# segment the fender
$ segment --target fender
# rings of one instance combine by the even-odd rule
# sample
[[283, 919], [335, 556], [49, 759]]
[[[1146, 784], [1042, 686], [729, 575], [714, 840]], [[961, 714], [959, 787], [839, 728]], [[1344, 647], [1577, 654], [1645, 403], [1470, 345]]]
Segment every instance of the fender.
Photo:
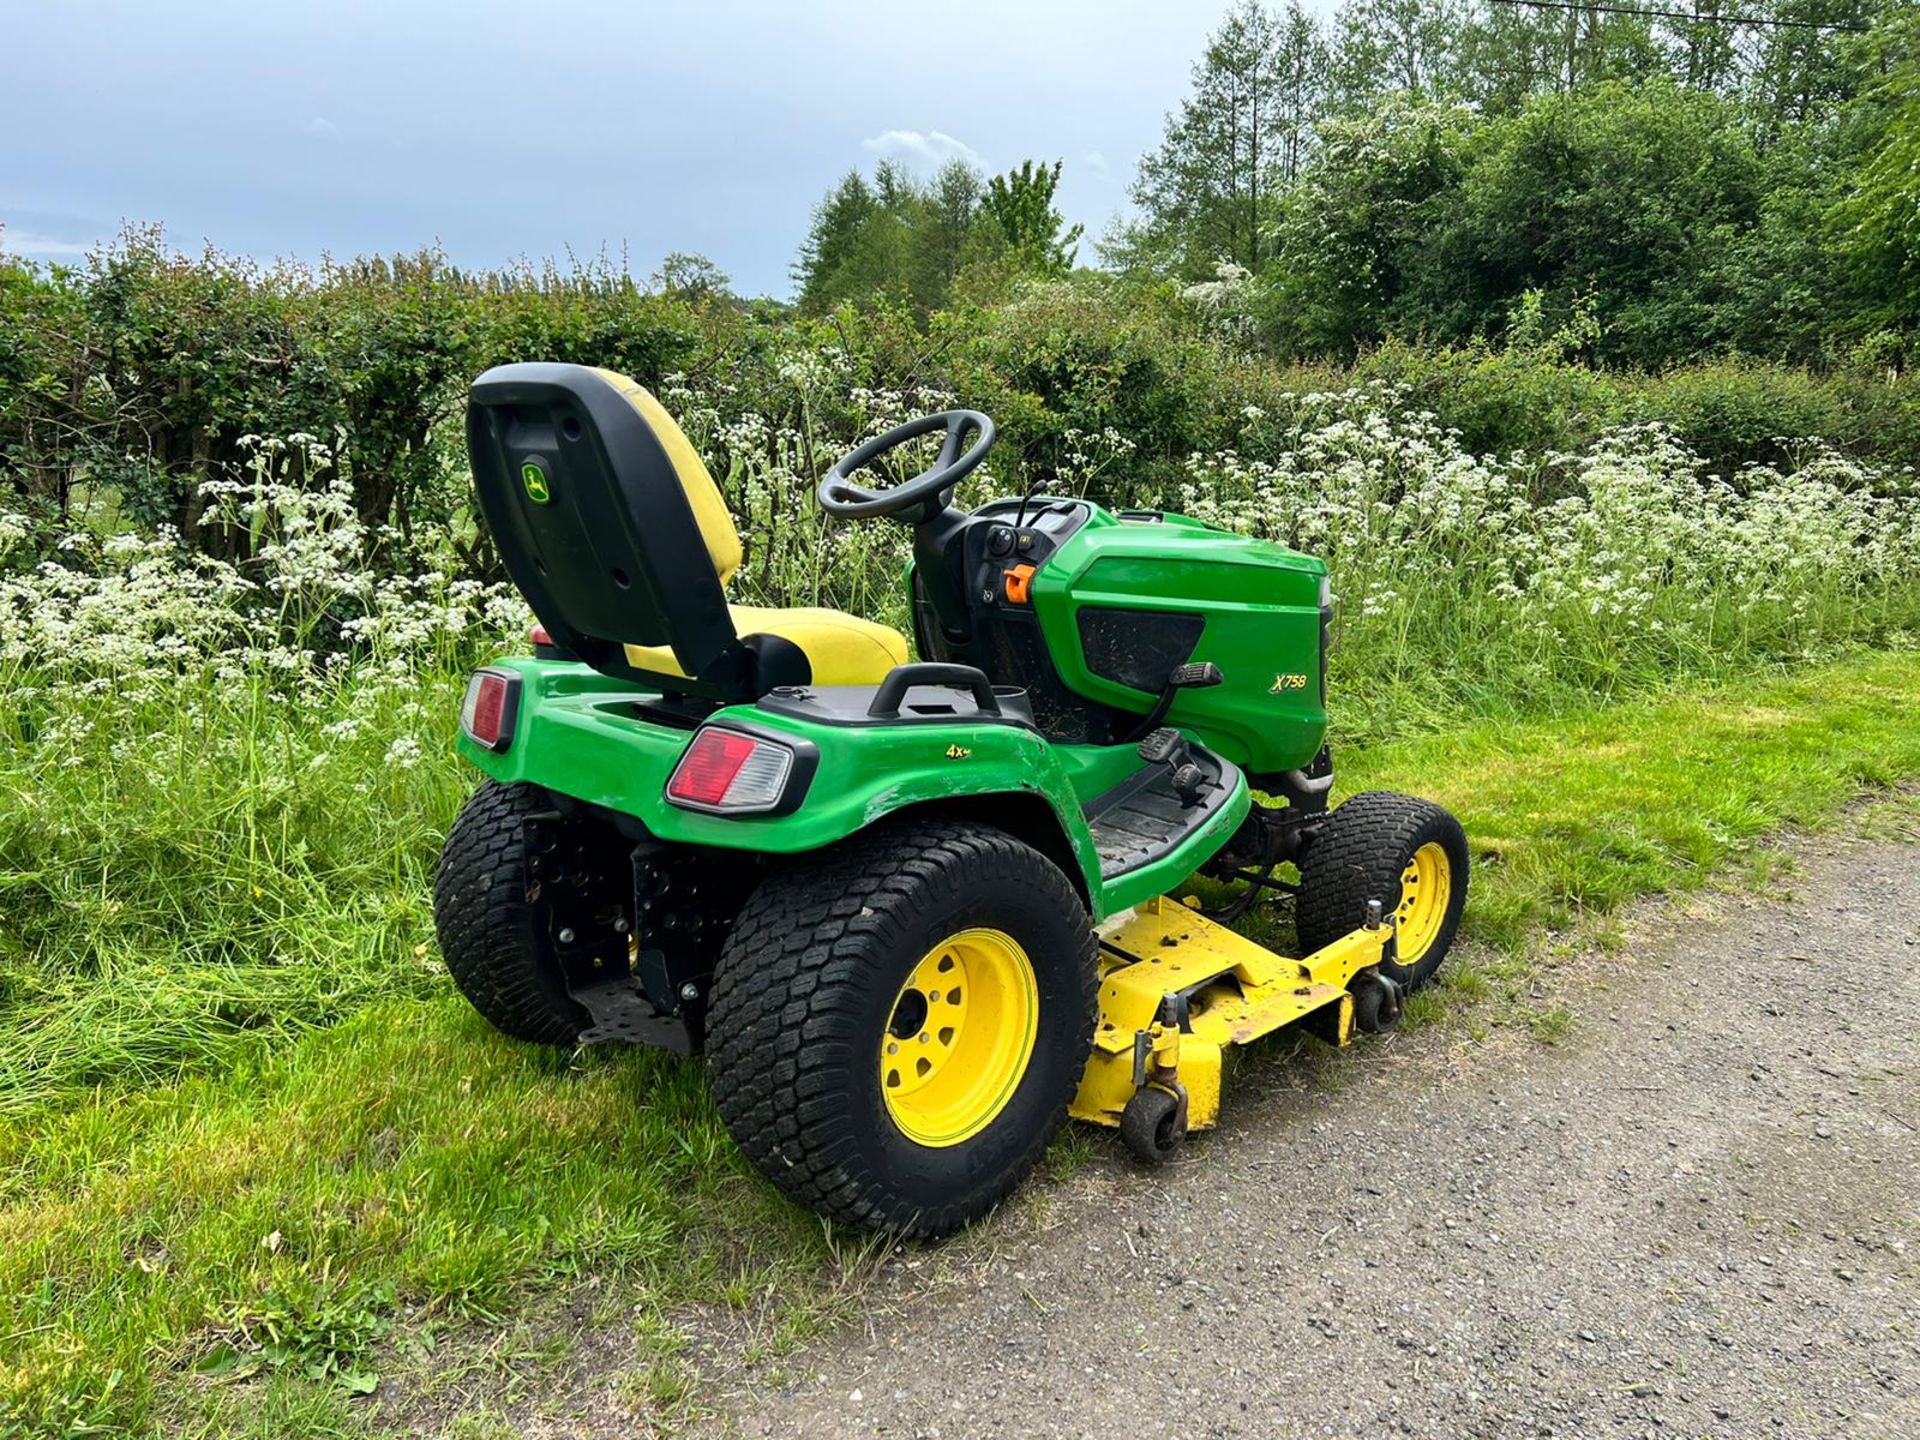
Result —
[[665, 801], [665, 785], [695, 730], [648, 718], [640, 708], [659, 697], [576, 664], [512, 656], [489, 667], [519, 675], [519, 708], [507, 749], [496, 753], [462, 736], [457, 748], [470, 763], [501, 783], [532, 783], [633, 818], [661, 841], [778, 854], [796, 854], [833, 844], [900, 810], [963, 803], [976, 817], [991, 818], [994, 797], [1020, 798], [1022, 813], [1032, 815], [1032, 798], [1042, 801], [1060, 829], [1060, 851], [1072, 857], [1096, 920], [1106, 914], [1100, 867], [1069, 772], [1049, 742], [1029, 728], [1013, 724], [927, 723], [849, 727], [817, 723], [747, 705], [725, 706], [705, 719], [768, 734], [785, 734], [810, 745], [820, 757], [803, 799], [790, 814], [723, 816], [685, 809]]

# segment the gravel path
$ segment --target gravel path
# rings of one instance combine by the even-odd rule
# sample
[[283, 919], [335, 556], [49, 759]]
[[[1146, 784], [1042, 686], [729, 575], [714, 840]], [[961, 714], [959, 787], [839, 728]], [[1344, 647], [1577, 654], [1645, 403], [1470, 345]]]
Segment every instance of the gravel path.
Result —
[[1370, 1041], [1344, 1058], [1250, 1062], [1230, 1082], [1224, 1125], [1158, 1173], [1133, 1169], [1113, 1146], [1068, 1182], [1042, 1187], [977, 1239], [889, 1261], [871, 1324], [787, 1360], [787, 1384], [736, 1394], [713, 1428], [740, 1435], [1426, 1436], [1920, 1437], [1920, 1130], [1920, 847], [1831, 839], [1804, 865], [1788, 902], [1724, 899], [1695, 915], [1650, 910], [1615, 960], [1584, 962], [1553, 982], [1576, 1025], [1557, 1047], [1504, 1031], [1479, 1044], [1434, 1028]]

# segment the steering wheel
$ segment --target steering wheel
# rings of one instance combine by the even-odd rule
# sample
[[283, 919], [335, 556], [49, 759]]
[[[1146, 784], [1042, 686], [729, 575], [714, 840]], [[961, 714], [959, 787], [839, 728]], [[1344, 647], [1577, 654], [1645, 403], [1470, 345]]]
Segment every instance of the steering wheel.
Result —
[[[953, 410], [921, 416], [869, 440], [837, 462], [820, 481], [817, 494], [826, 512], [848, 519], [919, 511], [909, 518], [914, 523], [931, 518], [950, 503], [952, 489], [982, 462], [997, 439], [994, 424], [987, 415], [974, 410]], [[880, 491], [853, 483], [850, 475], [904, 444], [944, 428], [945, 438], [934, 466], [909, 480]], [[963, 454], [960, 447], [968, 432], [978, 432], [978, 438]]]

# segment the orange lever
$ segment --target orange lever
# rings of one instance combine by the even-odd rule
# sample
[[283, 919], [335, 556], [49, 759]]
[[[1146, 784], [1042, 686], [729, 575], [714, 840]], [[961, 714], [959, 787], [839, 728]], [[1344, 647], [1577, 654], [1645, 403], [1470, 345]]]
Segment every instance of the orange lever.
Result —
[[1036, 568], [1034, 565], [1022, 563], [1004, 571], [1004, 594], [1008, 602], [1016, 604], [1026, 604], [1030, 602], [1030, 583]]

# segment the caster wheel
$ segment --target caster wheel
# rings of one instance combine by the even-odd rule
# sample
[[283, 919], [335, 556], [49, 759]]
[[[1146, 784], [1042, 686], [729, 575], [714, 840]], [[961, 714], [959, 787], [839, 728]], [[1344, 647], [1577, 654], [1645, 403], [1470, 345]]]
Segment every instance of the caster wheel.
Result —
[[1396, 1027], [1402, 1015], [1401, 989], [1391, 980], [1379, 975], [1357, 977], [1352, 988], [1354, 999], [1354, 1026], [1364, 1033], [1379, 1033]]
[[1122, 1112], [1121, 1135], [1129, 1150], [1139, 1159], [1148, 1164], [1162, 1164], [1171, 1157], [1185, 1137], [1186, 1129], [1179, 1100], [1171, 1093], [1153, 1086], [1145, 1086], [1134, 1093]]

